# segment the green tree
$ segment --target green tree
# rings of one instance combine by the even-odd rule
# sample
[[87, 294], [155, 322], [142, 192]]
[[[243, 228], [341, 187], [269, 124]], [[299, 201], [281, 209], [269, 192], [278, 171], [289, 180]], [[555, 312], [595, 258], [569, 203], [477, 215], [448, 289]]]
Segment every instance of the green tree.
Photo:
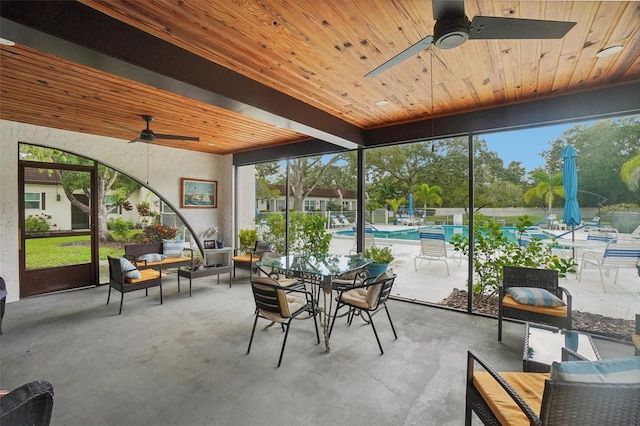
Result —
[[640, 153], [627, 161], [622, 165], [620, 175], [622, 180], [628, 187], [632, 191], [636, 191], [639, 189], [640, 175]]
[[431, 186], [426, 183], [422, 183], [424, 184], [414, 185], [412, 189], [415, 198], [417, 202], [422, 202], [425, 210], [431, 205], [435, 204], [441, 206], [443, 201], [441, 197], [443, 190], [440, 186], [436, 185]]
[[524, 198], [527, 203], [530, 203], [534, 197], [542, 198], [548, 206], [548, 211], [552, 211], [551, 210], [555, 196], [564, 197], [564, 191], [562, 183], [562, 174], [561, 172], [550, 175], [542, 170], [535, 170], [531, 175], [534, 180], [534, 184], [535, 186], [524, 193]]

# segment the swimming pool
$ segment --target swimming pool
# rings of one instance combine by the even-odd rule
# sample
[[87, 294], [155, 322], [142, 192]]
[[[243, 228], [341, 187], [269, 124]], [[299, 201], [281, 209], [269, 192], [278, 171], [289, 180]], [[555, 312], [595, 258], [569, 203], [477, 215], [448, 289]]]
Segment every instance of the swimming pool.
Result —
[[[418, 241], [419, 237], [418, 228], [402, 228], [391, 230], [381, 230], [374, 228], [373, 232], [374, 238], [393, 239]], [[453, 236], [456, 234], [468, 235], [468, 225], [439, 225], [445, 230], [445, 239], [448, 243]], [[506, 236], [512, 241], [517, 242], [515, 234], [517, 228], [513, 227], [503, 227], [502, 229]], [[354, 230], [339, 230], [335, 234], [346, 236], [354, 236]]]

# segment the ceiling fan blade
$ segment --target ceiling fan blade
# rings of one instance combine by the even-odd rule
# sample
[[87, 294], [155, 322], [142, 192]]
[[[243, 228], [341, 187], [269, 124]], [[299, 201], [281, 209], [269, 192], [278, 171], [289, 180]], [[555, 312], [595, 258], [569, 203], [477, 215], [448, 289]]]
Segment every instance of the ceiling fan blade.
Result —
[[134, 130], [132, 129], [117, 123], [105, 120], [104, 121], [104, 122], [110, 125], [126, 130], [130, 131], [134, 133], [139, 133], [139, 131], [138, 130]]
[[576, 25], [576, 22], [537, 20], [513, 18], [491, 17], [477, 16], [472, 19], [469, 34], [469, 39], [560, 39], [564, 37], [570, 29]]
[[432, 44], [433, 40], [433, 36], [428, 36], [411, 46], [368, 73], [363, 77], [373, 77], [387, 70], [400, 63], [423, 50], [429, 49]]
[[199, 141], [199, 137], [186, 136], [176, 135], [161, 134], [155, 133], [155, 135], [156, 139], [175, 140], [195, 141]]
[[432, 3], [433, 18], [437, 21], [451, 15], [460, 16], [465, 16], [464, 0], [433, 0]]
[[135, 138], [129, 141], [128, 143], [145, 142], [143, 141], [138, 137], [139, 138]]

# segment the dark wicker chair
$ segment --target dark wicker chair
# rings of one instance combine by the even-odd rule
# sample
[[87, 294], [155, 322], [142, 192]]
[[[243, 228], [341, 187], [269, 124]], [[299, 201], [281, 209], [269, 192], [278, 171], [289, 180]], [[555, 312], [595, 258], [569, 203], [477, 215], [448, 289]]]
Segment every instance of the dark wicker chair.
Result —
[[636, 314], [635, 319], [635, 332], [632, 338], [635, 348], [635, 356], [640, 356], [640, 314]]
[[[522, 321], [547, 324], [568, 330], [572, 329], [571, 311], [572, 309], [572, 295], [564, 288], [559, 286], [558, 281], [558, 271], [552, 270], [530, 268], [509, 266], [504, 266], [502, 283], [499, 289], [498, 332], [498, 341], [502, 341], [502, 322], [504, 317], [522, 320]], [[566, 316], [559, 316], [537, 311], [529, 305], [523, 305], [521, 309], [509, 306], [504, 306], [503, 303], [505, 296], [510, 287], [532, 287], [545, 289], [566, 302]]]
[[23, 425], [27, 425], [44, 426], [49, 425], [53, 408], [53, 398], [54, 394], [53, 387], [48, 381], [35, 381], [23, 385], [13, 390], [0, 398], [0, 424], [4, 426]]
[[121, 294], [121, 298], [119, 312], [121, 315], [123, 304], [124, 294], [130, 292], [144, 289], [147, 296], [148, 294], [148, 288], [158, 286], [160, 289], [160, 304], [163, 304], [162, 285], [162, 277], [167, 275], [153, 269], [145, 269], [140, 271], [141, 279], [130, 279], [124, 276], [121, 267], [120, 258], [115, 258], [108, 256], [109, 266], [109, 272], [110, 276], [108, 297], [107, 301], [107, 305], [109, 304], [111, 292], [111, 288], [118, 290]]
[[252, 290], [256, 306], [255, 314], [255, 318], [247, 351], [248, 355], [250, 352], [257, 324], [259, 317], [272, 322], [265, 329], [276, 323], [280, 323], [285, 333], [278, 361], [278, 367], [280, 367], [284, 352], [290, 327], [292, 320], [303, 314], [313, 318], [318, 345], [320, 340], [314, 301], [312, 293], [298, 288], [287, 287], [283, 287], [279, 285], [278, 281], [268, 277], [255, 277], [251, 282]]
[[[640, 383], [626, 384], [616, 384], [565, 382], [546, 379], [540, 389], [542, 393], [542, 403], [539, 412], [535, 412], [502, 376], [508, 373], [498, 373], [485, 361], [474, 352], [468, 351], [466, 390], [465, 425], [470, 426], [472, 422], [472, 413], [476, 414], [484, 425], [502, 425], [479, 391], [474, 381], [475, 363], [479, 364], [506, 392], [522, 411], [532, 425], [554, 426], [559, 425], [576, 425], [585, 426], [592, 425], [623, 426], [640, 424]], [[564, 349], [563, 360], [583, 359], [574, 352]], [[540, 375], [545, 373], [518, 373], [524, 375]]]
[[337, 303], [329, 331], [330, 336], [340, 309], [344, 307], [348, 308], [348, 315], [347, 319], [348, 325], [351, 325], [354, 315], [358, 313], [366, 315], [366, 321], [371, 325], [379, 347], [381, 354], [385, 354], [372, 318], [377, 313], [384, 309], [386, 313], [395, 338], [397, 340], [397, 334], [387, 307], [386, 303], [390, 295], [394, 281], [397, 276], [390, 271], [377, 277], [371, 277], [364, 280], [363, 284], [346, 287], [341, 288], [336, 299]]
[[256, 267], [256, 263], [261, 260], [262, 256], [265, 252], [271, 251], [271, 243], [264, 241], [258, 240], [255, 244], [253, 251], [249, 254], [243, 254], [237, 255], [232, 257], [233, 267], [233, 276], [235, 279], [236, 273], [236, 269], [237, 267], [245, 269], [249, 269], [250, 273], [250, 281], [252, 276], [253, 271]]

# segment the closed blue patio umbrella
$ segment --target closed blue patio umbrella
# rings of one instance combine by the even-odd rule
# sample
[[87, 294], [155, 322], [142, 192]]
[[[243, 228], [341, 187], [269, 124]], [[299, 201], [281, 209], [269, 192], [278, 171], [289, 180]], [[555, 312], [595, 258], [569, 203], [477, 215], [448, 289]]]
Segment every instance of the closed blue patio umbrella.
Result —
[[414, 215], [414, 200], [413, 193], [411, 193], [409, 194], [408, 203], [408, 215], [411, 217], [415, 216]]
[[[565, 202], [563, 220], [567, 225], [571, 226], [572, 232], [572, 241], [575, 241], [575, 226], [581, 224], [581, 215], [579, 205], [577, 201], [578, 179], [576, 161], [577, 154], [575, 150], [571, 145], [566, 145], [561, 156], [564, 160], [563, 171], [563, 187], [565, 194]], [[575, 247], [573, 254], [575, 258]]]

